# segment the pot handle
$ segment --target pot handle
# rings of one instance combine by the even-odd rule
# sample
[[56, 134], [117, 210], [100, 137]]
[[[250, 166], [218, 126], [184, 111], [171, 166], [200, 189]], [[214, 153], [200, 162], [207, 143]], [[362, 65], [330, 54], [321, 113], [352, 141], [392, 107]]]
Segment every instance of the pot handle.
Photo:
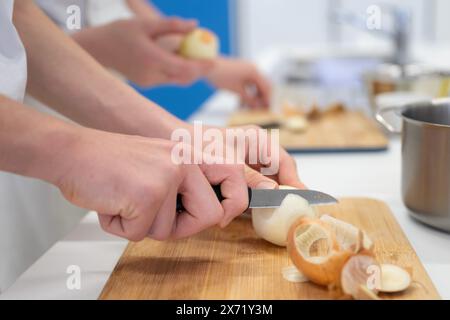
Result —
[[377, 110], [375, 117], [378, 122], [383, 125], [386, 129], [392, 133], [396, 133], [397, 134], [401, 133], [401, 128], [397, 128], [386, 119], [385, 115], [391, 113], [395, 114], [397, 117], [401, 118], [401, 112], [403, 108], [399, 107], [397, 107], [391, 106], [393, 107], [388, 107], [382, 108]]

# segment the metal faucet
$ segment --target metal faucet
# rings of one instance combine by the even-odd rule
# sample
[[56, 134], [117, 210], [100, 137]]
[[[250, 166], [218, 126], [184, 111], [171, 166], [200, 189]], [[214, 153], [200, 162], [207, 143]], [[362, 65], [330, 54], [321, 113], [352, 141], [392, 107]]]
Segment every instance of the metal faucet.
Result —
[[[379, 6], [382, 10], [382, 14], [388, 13], [390, 15], [393, 24], [391, 30], [377, 29], [369, 29], [367, 26], [365, 17], [343, 9], [330, 9], [332, 10], [329, 15], [332, 22], [341, 24], [344, 23], [361, 30], [369, 32], [376, 35], [391, 39], [394, 51], [392, 58], [392, 62], [399, 65], [402, 69], [409, 61], [409, 42], [410, 20], [407, 11], [396, 6], [388, 5], [384, 4]], [[330, 4], [329, 8], [332, 8]]]

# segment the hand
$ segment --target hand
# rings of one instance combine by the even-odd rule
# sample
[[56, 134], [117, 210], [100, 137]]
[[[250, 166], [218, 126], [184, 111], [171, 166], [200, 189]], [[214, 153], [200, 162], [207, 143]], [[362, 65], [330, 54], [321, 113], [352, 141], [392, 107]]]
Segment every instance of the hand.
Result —
[[[279, 184], [286, 185], [302, 189], [306, 188], [299, 178], [295, 160], [280, 146], [278, 141], [272, 141], [268, 132], [256, 126], [251, 126], [227, 128], [220, 128], [208, 126], [203, 126], [201, 130], [196, 129], [191, 125], [189, 129], [191, 138], [191, 142], [196, 140], [195, 133], [202, 131], [203, 137], [207, 136], [214, 137], [214, 145], [211, 140], [204, 141], [203, 150], [205, 156], [213, 156], [218, 153], [230, 163], [245, 163], [245, 174], [247, 185], [252, 188], [265, 189], [272, 189], [277, 188]], [[238, 145], [237, 141], [243, 142], [243, 145]], [[223, 149], [216, 152], [215, 148], [219, 148]], [[232, 140], [227, 137], [234, 137]], [[224, 139], [218, 142], [217, 139]]]
[[286, 150], [280, 147], [278, 160], [274, 159], [271, 161], [279, 161], [279, 169], [277, 173], [273, 175], [267, 176], [262, 175], [260, 171], [263, 165], [259, 164], [248, 165], [245, 169], [245, 175], [247, 183], [251, 188], [268, 189], [272, 189], [276, 188], [280, 185], [286, 185], [301, 189], [306, 189], [306, 187], [300, 179], [298, 175], [296, 161], [286, 151]]
[[[190, 236], [218, 223], [222, 228], [246, 209], [248, 202], [243, 166], [233, 165], [176, 165], [170, 155], [175, 144], [169, 141], [108, 133], [84, 128], [84, 133], [62, 154], [65, 165], [54, 182], [69, 201], [78, 206], [98, 212], [101, 225], [105, 231], [135, 241], [148, 237], [159, 240], [172, 239]], [[220, 184], [225, 199], [220, 204], [210, 185]], [[176, 214], [176, 194], [181, 194], [186, 211]]]
[[[251, 188], [268, 189], [276, 188], [280, 185], [286, 185], [302, 189], [307, 188], [300, 179], [298, 174], [296, 162], [293, 157], [290, 156], [285, 149], [280, 146], [278, 141], [272, 141], [269, 132], [256, 126], [244, 126], [246, 127], [231, 128], [244, 131], [249, 130], [256, 132], [256, 139], [248, 138], [244, 154], [246, 164], [245, 173], [247, 183]], [[269, 175], [263, 175], [265, 169], [269, 168], [278, 169]], [[256, 158], [252, 161], [251, 157], [252, 149], [257, 146]], [[230, 145], [228, 140], [228, 148], [236, 150], [236, 146], [234, 142]], [[231, 130], [229, 128], [222, 130]]]
[[73, 36], [76, 41], [102, 64], [121, 73], [130, 80], [141, 86], [151, 86], [164, 83], [170, 83], [187, 85], [206, 75], [212, 67], [212, 62], [186, 59], [169, 50], [164, 49], [160, 42], [161, 38], [175, 38], [190, 31], [196, 27], [196, 22], [177, 19], [159, 19], [154, 21], [135, 18], [136, 19], [123, 20], [111, 23], [104, 26], [86, 29], [79, 32]]
[[270, 106], [271, 94], [271, 86], [267, 79], [259, 72], [255, 66], [250, 63], [244, 61], [233, 59], [219, 58], [215, 60], [214, 67], [206, 78], [215, 86], [222, 89], [226, 89], [236, 93], [241, 97], [243, 103], [253, 109], [260, 108], [267, 108]]

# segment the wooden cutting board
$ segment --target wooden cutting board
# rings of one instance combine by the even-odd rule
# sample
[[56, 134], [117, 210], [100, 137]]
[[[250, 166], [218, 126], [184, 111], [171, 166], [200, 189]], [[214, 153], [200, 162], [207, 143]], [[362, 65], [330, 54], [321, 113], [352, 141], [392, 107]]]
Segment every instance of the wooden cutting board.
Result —
[[[344, 112], [323, 117], [318, 120], [310, 121], [307, 131], [301, 132], [294, 132], [280, 128], [280, 144], [290, 152], [326, 152], [359, 151], [379, 151], [386, 150], [388, 145], [388, 141], [386, 137], [375, 122], [362, 113], [357, 111], [346, 110]], [[276, 115], [271, 114], [264, 114], [257, 112], [240, 111], [233, 114], [227, 123], [231, 126], [237, 126], [245, 124], [257, 124], [272, 123], [277, 121]]]
[[[148, 239], [138, 243], [130, 243], [118, 263], [101, 294], [99, 299], [331, 299], [336, 297], [325, 289], [310, 283], [292, 283], [283, 279], [281, 272], [282, 268], [291, 264], [285, 248], [278, 247], [258, 238], [254, 232], [249, 218], [241, 218], [236, 220], [225, 229], [213, 228], [189, 239], [169, 242], [159, 242]], [[381, 263], [393, 263], [412, 270], [412, 277], [415, 282], [408, 290], [400, 294], [382, 295], [388, 299], [440, 299], [439, 295], [406, 237], [387, 206], [382, 202], [376, 200], [361, 198], [340, 199], [339, 205], [317, 207], [321, 213], [327, 213], [354, 224], [367, 232], [374, 242], [376, 256]]]

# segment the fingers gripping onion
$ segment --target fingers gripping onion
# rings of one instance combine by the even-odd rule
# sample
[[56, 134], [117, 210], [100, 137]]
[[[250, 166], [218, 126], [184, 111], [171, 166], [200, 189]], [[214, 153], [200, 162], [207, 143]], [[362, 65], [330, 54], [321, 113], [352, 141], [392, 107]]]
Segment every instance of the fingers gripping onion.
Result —
[[212, 32], [208, 30], [204, 29], [198, 28], [186, 35], [181, 44], [179, 51], [181, 55], [187, 58], [202, 59], [212, 59], [218, 57], [219, 46], [219, 42], [217, 36]]
[[274, 244], [281, 246], [286, 246], [287, 240], [287, 235], [290, 227], [298, 218], [305, 216], [313, 217], [316, 215], [314, 210], [305, 199], [297, 195], [292, 194], [288, 194], [278, 208], [258, 208], [252, 210], [252, 221], [255, 232], [262, 238]]
[[289, 230], [287, 248], [290, 258], [299, 271], [314, 283], [322, 285], [333, 285], [339, 282], [341, 270], [343, 266], [353, 253], [348, 250], [341, 250], [336, 240], [334, 235], [326, 224], [322, 220], [303, 217], [296, 221]]

